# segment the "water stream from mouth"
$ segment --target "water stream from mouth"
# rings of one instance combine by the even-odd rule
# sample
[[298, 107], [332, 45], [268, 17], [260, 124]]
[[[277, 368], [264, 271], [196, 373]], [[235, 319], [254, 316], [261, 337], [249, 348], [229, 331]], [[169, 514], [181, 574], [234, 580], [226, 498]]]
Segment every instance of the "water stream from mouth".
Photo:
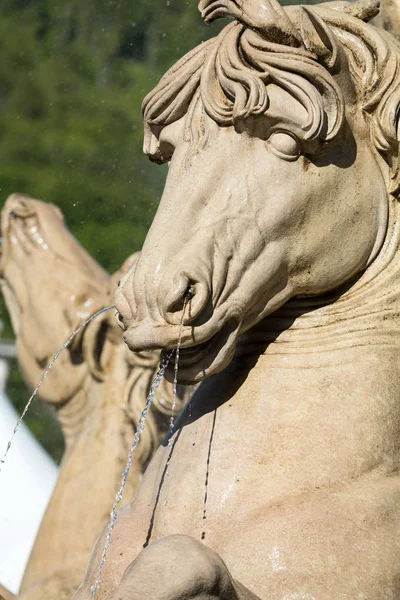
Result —
[[78, 333], [79, 333], [93, 320], [105, 312], [115, 308], [115, 306], [110, 306], [100, 310], [92, 315], [77, 328], [54, 356], [44, 372], [41, 378], [30, 397], [21, 415], [16, 424], [5, 451], [3, 457], [0, 461], [0, 473], [4, 465], [8, 454], [11, 448], [14, 439], [29, 409], [32, 402], [51, 369], [57, 361], [60, 355], [71, 343]]
[[141, 435], [144, 429], [145, 423], [156, 392], [160, 384], [166, 369], [175, 351], [171, 350], [162, 358], [159, 370], [152, 384], [146, 400], [145, 406], [138, 423], [133, 442], [131, 446], [126, 465], [122, 475], [119, 489], [116, 495], [115, 500], [110, 513], [110, 517], [107, 530], [107, 534], [103, 551], [98, 570], [97, 580], [91, 588], [92, 599], [94, 599], [101, 586], [102, 580], [102, 574], [111, 542], [113, 532], [117, 518], [117, 508], [122, 499], [124, 489], [126, 485], [128, 476], [132, 465], [133, 455], [140, 441]]
[[[186, 309], [190, 296], [185, 296], [180, 325], [180, 329], [177, 347], [175, 353], [174, 369], [173, 392], [173, 401], [170, 422], [169, 420], [168, 442], [168, 446], [170, 449], [165, 468], [165, 473], [166, 481], [170, 476], [170, 463], [172, 458], [174, 441], [172, 433], [174, 428], [175, 420], [175, 413], [177, 397], [178, 374], [179, 366], [179, 358], [182, 339], [183, 327], [183, 323]], [[166, 483], [164, 504], [164, 508], [168, 506], [169, 483]], [[164, 521], [164, 530], [167, 524]]]
[[[173, 394], [173, 400], [169, 425], [169, 433], [170, 437], [168, 442], [169, 446], [172, 444], [172, 431], [174, 427], [177, 398], [178, 373], [179, 365], [179, 354], [182, 340], [184, 316], [187, 305], [190, 299], [189, 295], [185, 297], [182, 312], [178, 342], [176, 350], [172, 350], [162, 356], [159, 370], [155, 378], [148, 394], [144, 409], [139, 420], [137, 428], [129, 454], [126, 466], [121, 478], [120, 487], [117, 493], [110, 515], [105, 543], [99, 566], [97, 579], [95, 583], [91, 588], [92, 599], [95, 599], [102, 582], [102, 572], [106, 561], [107, 555], [111, 542], [113, 532], [117, 518], [117, 508], [122, 499], [123, 493], [132, 464], [133, 455], [140, 441], [140, 436], [143, 431], [148, 414], [156, 392], [160, 384], [166, 370], [174, 354], [175, 354], [174, 367]], [[168, 460], [167, 469], [167, 476], [169, 475], [168, 466], [170, 465]]]
[[169, 445], [173, 444], [172, 443], [172, 436], [171, 434], [174, 427], [175, 421], [175, 415], [177, 399], [178, 372], [179, 368], [179, 362], [180, 350], [182, 341], [183, 329], [183, 325], [185, 314], [186, 308], [190, 298], [187, 295], [184, 300], [181, 319], [180, 324], [180, 328], [178, 342], [177, 347], [175, 353], [174, 370], [173, 391], [173, 400], [170, 420], [169, 423], [169, 435], [170, 433]]

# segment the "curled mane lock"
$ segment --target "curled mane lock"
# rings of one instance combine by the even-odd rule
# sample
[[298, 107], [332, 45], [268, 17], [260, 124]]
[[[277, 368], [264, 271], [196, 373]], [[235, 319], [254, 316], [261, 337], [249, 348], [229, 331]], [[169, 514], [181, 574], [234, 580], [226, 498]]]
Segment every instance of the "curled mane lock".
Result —
[[296, 124], [305, 140], [312, 140], [321, 137], [327, 140], [332, 138], [341, 124], [343, 116], [343, 102], [340, 90], [324, 67], [315, 61], [312, 54], [304, 48], [292, 48], [269, 42], [252, 30], [233, 23], [221, 33], [204, 66], [201, 81], [201, 93], [206, 112], [217, 122], [222, 125], [234, 124], [238, 120], [267, 113], [269, 106], [268, 85], [274, 84], [281, 88], [301, 104], [307, 116], [305, 121]]
[[379, 0], [360, 0], [356, 2], [335, 1], [311, 7], [291, 6], [284, 9], [274, 0], [200, 0], [199, 8], [206, 23], [221, 17], [232, 17], [234, 21], [223, 29], [219, 35], [194, 49], [169, 70], [157, 86], [143, 101], [143, 113], [145, 124], [145, 151], [154, 161], [163, 162], [158, 145], [158, 136], [162, 128], [191, 113], [189, 109], [192, 101], [198, 103], [199, 91], [203, 110], [221, 126], [234, 125], [237, 120], [267, 115], [270, 109], [269, 88], [273, 85], [282, 89], [304, 109], [284, 126], [305, 141], [319, 140], [325, 143], [333, 140], [344, 123], [346, 106], [359, 107], [369, 123], [371, 139], [389, 166], [392, 180], [390, 191], [397, 194], [399, 189], [399, 163], [400, 47], [394, 38], [366, 23], [379, 12]]

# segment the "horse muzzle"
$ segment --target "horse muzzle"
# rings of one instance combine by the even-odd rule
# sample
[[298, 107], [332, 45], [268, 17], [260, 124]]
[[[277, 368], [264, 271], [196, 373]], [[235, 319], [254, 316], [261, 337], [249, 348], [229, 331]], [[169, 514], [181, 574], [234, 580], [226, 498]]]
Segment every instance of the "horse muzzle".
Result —
[[[139, 263], [121, 279], [115, 295], [115, 302], [118, 324], [124, 332], [123, 337], [126, 344], [134, 352], [155, 350], [168, 351], [180, 348], [179, 379], [180, 383], [195, 383], [222, 369], [232, 357], [241, 325], [242, 318], [238, 306], [226, 299], [222, 299], [224, 277], [220, 277], [220, 270], [225, 272], [226, 265], [214, 264], [209, 265], [199, 256], [187, 255], [166, 263], [160, 269], [157, 261]], [[172, 378], [174, 369], [168, 368], [167, 378]], [[179, 269], [178, 264], [185, 265]], [[213, 279], [212, 274], [219, 276]]]
[[[149, 319], [131, 323], [124, 331], [123, 338], [129, 349], [135, 352], [140, 352], [152, 350], [161, 350], [165, 352], [179, 348], [179, 382], [189, 384], [197, 383], [205, 378], [222, 370], [232, 360], [241, 323], [239, 316], [230, 314], [227, 310], [217, 310], [207, 322], [197, 326], [192, 326], [188, 324], [171, 324], [165, 322], [159, 324]], [[171, 382], [174, 377], [174, 365], [172, 360], [166, 372], [166, 376]], [[126, 321], [124, 317], [119, 316], [120, 323]]]

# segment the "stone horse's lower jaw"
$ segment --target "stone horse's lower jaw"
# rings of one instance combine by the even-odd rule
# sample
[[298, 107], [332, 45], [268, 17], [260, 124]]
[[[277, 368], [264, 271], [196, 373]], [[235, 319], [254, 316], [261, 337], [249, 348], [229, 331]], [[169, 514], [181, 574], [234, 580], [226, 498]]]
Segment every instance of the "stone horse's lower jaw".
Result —
[[[240, 321], [236, 318], [229, 318], [217, 329], [207, 327], [207, 336], [203, 332], [203, 326], [190, 328], [186, 326], [179, 352], [178, 381], [182, 384], [193, 384], [198, 383], [210, 376], [216, 374], [225, 368], [233, 358], [240, 329]], [[129, 348], [136, 352], [150, 349], [161, 349], [165, 355], [169, 350], [178, 348], [179, 342], [179, 328], [174, 327], [174, 337], [167, 334], [167, 326], [163, 326], [162, 330], [169, 339], [161, 342], [160, 328], [155, 328], [147, 331], [145, 335], [147, 339], [152, 338], [152, 342], [138, 341], [140, 337], [144, 338], [143, 329], [140, 325], [129, 329], [124, 334], [124, 339]], [[166, 379], [172, 382], [175, 376], [175, 362], [172, 358], [165, 373]], [[155, 341], [158, 337], [159, 342]]]

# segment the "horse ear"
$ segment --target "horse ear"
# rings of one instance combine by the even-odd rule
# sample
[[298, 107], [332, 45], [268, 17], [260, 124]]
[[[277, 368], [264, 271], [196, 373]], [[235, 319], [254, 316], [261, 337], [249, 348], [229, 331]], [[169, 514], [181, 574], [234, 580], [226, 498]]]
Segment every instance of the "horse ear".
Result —
[[305, 48], [316, 56], [320, 62], [330, 70], [333, 68], [337, 61], [338, 47], [335, 38], [330, 29], [320, 17], [312, 10], [302, 5], [300, 12], [300, 30]]
[[255, 30], [263, 36], [276, 43], [297, 47], [301, 45], [298, 33], [295, 27], [289, 18], [286, 12], [280, 5], [278, 0], [199, 0], [199, 9], [204, 20], [208, 23], [220, 18], [231, 18], [235, 19], [247, 27]]

